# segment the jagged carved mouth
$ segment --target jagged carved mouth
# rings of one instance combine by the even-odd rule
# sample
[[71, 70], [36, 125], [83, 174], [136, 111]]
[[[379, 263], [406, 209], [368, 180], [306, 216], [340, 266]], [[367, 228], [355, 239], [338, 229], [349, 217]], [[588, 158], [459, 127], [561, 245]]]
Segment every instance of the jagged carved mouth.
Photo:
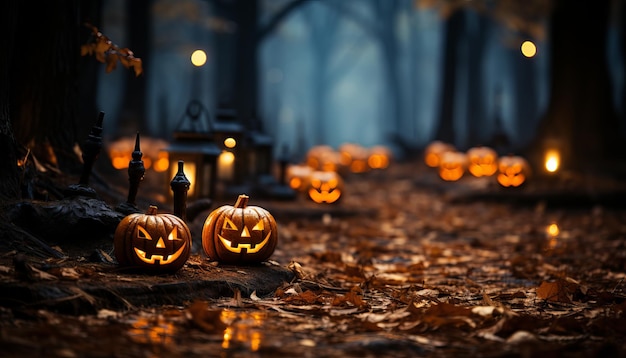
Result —
[[218, 236], [222, 244], [225, 248], [231, 252], [236, 253], [241, 253], [243, 249], [246, 249], [246, 253], [253, 254], [258, 252], [266, 245], [269, 240], [271, 233], [271, 231], [267, 233], [267, 234], [263, 241], [257, 244], [249, 243], [240, 243], [234, 247], [232, 241], [225, 239], [223, 236], [219, 235]]
[[170, 264], [181, 256], [186, 246], [186, 242], [174, 253], [166, 256], [153, 254], [148, 259], [146, 252], [137, 248], [134, 248], [136, 254], [139, 259], [144, 262], [150, 264], [157, 264], [164, 265]]

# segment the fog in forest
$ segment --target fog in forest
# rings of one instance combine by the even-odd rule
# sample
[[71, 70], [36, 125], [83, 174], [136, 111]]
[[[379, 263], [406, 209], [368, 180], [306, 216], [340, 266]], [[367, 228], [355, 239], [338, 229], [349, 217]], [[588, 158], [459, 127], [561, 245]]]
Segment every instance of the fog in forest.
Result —
[[[518, 31], [493, 14], [462, 8], [446, 14], [439, 6], [420, 6], [420, 1], [357, 0], [343, 1], [307, 1], [286, 16], [260, 43], [258, 60], [258, 117], [265, 132], [275, 139], [275, 156], [284, 145], [296, 159], [313, 145], [325, 144], [336, 147], [348, 141], [368, 146], [380, 144], [391, 146], [398, 154], [404, 148], [421, 148], [434, 139], [447, 139], [460, 148], [489, 143], [499, 129], [507, 134], [511, 142], [510, 150], [521, 148], [530, 142], [549, 100], [549, 60], [547, 24], [539, 22], [539, 30], [532, 34]], [[218, 68], [216, 51], [229, 50], [217, 45], [216, 37], [237, 33], [236, 25], [216, 15], [212, 2], [195, 0], [155, 0], [150, 10], [152, 18], [150, 53], [135, 55], [150, 59], [145, 71], [147, 81], [145, 135], [168, 139], [192, 98], [200, 100], [214, 116], [219, 103], [229, 96], [228, 68]], [[99, 77], [98, 104], [114, 125], [105, 127], [105, 135], [111, 138], [131, 132], [122, 107], [123, 85], [132, 78], [122, 71], [115, 71]], [[123, 47], [127, 38], [123, 0], [105, 0], [101, 30]], [[621, 97], [623, 70], [616, 29], [610, 28], [607, 52], [616, 100]], [[263, 25], [289, 1], [269, 0], [259, 2], [259, 26]], [[194, 68], [189, 59], [194, 49], [204, 49], [209, 56], [206, 65]], [[533, 41], [537, 49], [535, 57], [525, 57], [519, 49], [525, 40]], [[448, 138], [436, 138], [445, 132]]]

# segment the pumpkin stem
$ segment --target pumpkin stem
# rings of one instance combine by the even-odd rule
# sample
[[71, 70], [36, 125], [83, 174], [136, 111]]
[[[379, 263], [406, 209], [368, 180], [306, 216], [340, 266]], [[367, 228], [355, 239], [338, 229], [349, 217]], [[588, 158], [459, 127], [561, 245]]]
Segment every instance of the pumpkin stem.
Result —
[[235, 208], [246, 208], [247, 204], [249, 200], [249, 196], [248, 196], [244, 194], [240, 194], [242, 195], [239, 195], [237, 200], [235, 204], [234, 205]]
[[147, 215], [153, 215], [157, 214], [158, 207], [154, 205], [150, 205], [148, 211], [147, 210]]

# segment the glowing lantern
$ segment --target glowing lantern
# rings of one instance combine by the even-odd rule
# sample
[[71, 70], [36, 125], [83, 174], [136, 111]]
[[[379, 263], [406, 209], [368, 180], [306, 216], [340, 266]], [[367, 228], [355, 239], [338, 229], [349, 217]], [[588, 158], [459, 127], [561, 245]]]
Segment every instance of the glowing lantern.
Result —
[[309, 177], [308, 192], [308, 197], [317, 204], [326, 203], [330, 204], [337, 202], [340, 198], [343, 192], [343, 181], [339, 174], [335, 172], [313, 171]]
[[440, 163], [441, 156], [446, 152], [451, 152], [456, 151], [455, 147], [450, 144], [445, 143], [441, 141], [432, 141], [425, 149], [424, 154], [424, 158], [426, 165], [430, 167], [435, 168], [439, 167]]
[[384, 169], [388, 167], [392, 158], [392, 153], [390, 149], [385, 146], [378, 145], [380, 146], [374, 146], [369, 149], [369, 155], [367, 160], [368, 166], [372, 169]]
[[293, 189], [297, 191], [304, 191], [308, 188], [309, 178], [313, 170], [309, 165], [300, 165], [288, 165], [286, 172], [286, 181], [289, 186]]
[[[217, 159], [221, 152], [213, 140], [214, 133], [210, 132], [210, 125], [208, 113], [200, 102], [194, 100], [189, 103], [187, 108], [173, 135], [173, 140], [165, 150], [163, 158], [168, 157], [170, 165], [168, 165], [170, 171], [165, 184], [169, 193], [170, 179], [176, 175], [178, 168], [176, 164], [180, 161], [185, 162], [185, 174], [191, 183], [187, 195], [190, 200], [201, 198], [214, 198], [218, 172]], [[203, 114], [206, 118], [206, 124], [201, 121]]]
[[202, 233], [202, 243], [204, 251], [210, 259], [224, 263], [233, 264], [240, 264], [259, 263], [269, 258], [273, 253], [277, 244], [278, 234], [276, 221], [268, 211], [258, 206], [248, 206], [249, 196], [240, 194], [234, 206], [228, 205], [221, 206], [210, 213], [204, 223]]
[[561, 161], [559, 152], [557, 150], [551, 149], [546, 151], [544, 159], [544, 163], [546, 171], [550, 173], [554, 173], [559, 170], [560, 165], [560, 161]]
[[505, 187], [518, 187], [526, 181], [530, 171], [528, 162], [523, 157], [510, 155], [502, 157], [499, 159], [497, 180], [499, 184]]
[[498, 168], [497, 154], [494, 150], [488, 147], [475, 147], [467, 150], [468, 166], [468, 171], [476, 177], [489, 176], [494, 175]]
[[441, 155], [439, 166], [439, 175], [443, 180], [448, 181], [457, 181], [463, 176], [467, 166], [467, 158], [465, 154], [461, 152], [446, 152]]
[[137, 213], [126, 216], [118, 225], [114, 234], [114, 249], [115, 255], [120, 265], [140, 268], [157, 272], [174, 272], [181, 268], [189, 258], [192, 242], [190, 230], [183, 220], [172, 214], [157, 214], [157, 206], [150, 206], [146, 214]]
[[369, 168], [367, 163], [368, 157], [368, 152], [366, 148], [358, 144], [352, 143], [345, 143], [339, 147], [340, 163], [343, 167], [347, 168], [351, 172], [355, 173], [359, 173], [366, 172]]

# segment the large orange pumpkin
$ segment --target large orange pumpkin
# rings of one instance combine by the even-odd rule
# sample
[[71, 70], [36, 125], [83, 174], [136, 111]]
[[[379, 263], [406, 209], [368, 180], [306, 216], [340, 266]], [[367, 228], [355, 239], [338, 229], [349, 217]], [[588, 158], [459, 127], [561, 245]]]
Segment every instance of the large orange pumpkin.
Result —
[[157, 214], [157, 206], [150, 206], [146, 214], [136, 213], [126, 216], [118, 225], [114, 234], [114, 253], [120, 265], [133, 267], [158, 272], [173, 272], [183, 267], [190, 255], [192, 242], [190, 230], [182, 219], [172, 214]]
[[277, 244], [278, 234], [276, 221], [268, 211], [258, 206], [248, 206], [249, 196], [240, 194], [234, 206], [224, 205], [212, 211], [205, 221], [202, 233], [202, 243], [204, 251], [210, 259], [229, 264], [242, 264], [259, 263], [269, 258], [273, 253]]

